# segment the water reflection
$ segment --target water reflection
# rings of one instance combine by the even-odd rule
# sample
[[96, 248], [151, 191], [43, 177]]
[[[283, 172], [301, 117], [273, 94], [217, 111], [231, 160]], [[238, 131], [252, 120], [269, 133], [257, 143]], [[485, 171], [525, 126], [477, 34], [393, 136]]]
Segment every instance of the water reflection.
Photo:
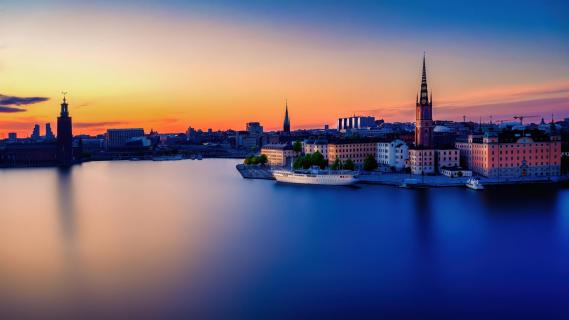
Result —
[[569, 192], [553, 188], [502, 189], [479, 192], [453, 188], [447, 189], [411, 190], [379, 186], [362, 186], [358, 188], [318, 188], [275, 184], [271, 181], [242, 180], [236, 173], [234, 160], [205, 160], [168, 162], [112, 162], [90, 163], [67, 170], [53, 169], [3, 171], [0, 186], [0, 235], [0, 299], [0, 316], [8, 309], [17, 313], [29, 307], [44, 315], [79, 318], [92, 312], [109, 318], [120, 309], [133, 318], [147, 316], [188, 318], [201, 311], [201, 319], [213, 314], [233, 318], [255, 318], [260, 309], [264, 318], [274, 318], [275, 313], [288, 311], [295, 315], [328, 315], [349, 317], [351, 310], [388, 315], [401, 310], [412, 310], [412, 314], [440, 315], [435, 311], [452, 309], [460, 316], [471, 310], [488, 311], [496, 306], [488, 300], [518, 307], [529, 315], [539, 314], [535, 310], [554, 310], [561, 314], [566, 308], [556, 300], [531, 302], [535, 292], [544, 297], [569, 296], [569, 233], [567, 211]]

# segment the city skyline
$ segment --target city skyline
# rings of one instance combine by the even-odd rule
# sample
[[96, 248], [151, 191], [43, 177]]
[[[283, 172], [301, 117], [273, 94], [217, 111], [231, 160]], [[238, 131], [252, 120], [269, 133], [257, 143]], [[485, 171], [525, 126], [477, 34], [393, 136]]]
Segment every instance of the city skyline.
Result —
[[443, 1], [431, 4], [377, 4], [361, 0], [356, 7], [341, 3], [329, 7], [320, 2], [302, 4], [297, 2], [231, 5], [227, 2], [185, 4], [174, 1], [161, 3], [149, 1], [143, 7], [129, 1], [117, 7], [107, 0], [88, 5], [71, 4], [66, 1], [47, 2], [27, 1], [2, 5], [0, 12], [0, 113], [0, 137], [6, 137], [9, 131], [28, 136], [35, 123], [53, 123], [58, 111], [60, 91], [70, 91], [69, 100], [76, 133], [102, 133], [108, 128], [139, 126], [164, 132], [181, 132], [189, 128], [242, 129], [244, 122], [259, 121], [269, 130], [282, 129], [283, 109], [287, 97], [292, 129], [333, 126], [337, 118], [353, 114], [372, 115], [390, 121], [412, 122], [422, 55], [426, 51], [430, 77], [429, 87], [434, 93], [434, 118], [461, 121], [464, 114], [471, 121], [509, 119], [515, 114], [533, 114], [547, 119], [569, 117], [569, 46], [565, 40], [569, 34], [569, 23], [562, 18], [568, 4], [554, 1], [538, 6], [536, 2], [520, 2], [513, 11], [505, 2], [494, 2], [489, 11], [486, 3], [462, 5]]

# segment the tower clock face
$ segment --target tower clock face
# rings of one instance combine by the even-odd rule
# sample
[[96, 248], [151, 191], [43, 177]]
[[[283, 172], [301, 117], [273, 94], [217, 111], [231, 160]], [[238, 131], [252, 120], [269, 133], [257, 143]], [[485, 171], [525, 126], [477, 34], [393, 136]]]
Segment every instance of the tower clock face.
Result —
[[421, 102], [422, 104], [426, 104], [426, 99], [422, 99]]

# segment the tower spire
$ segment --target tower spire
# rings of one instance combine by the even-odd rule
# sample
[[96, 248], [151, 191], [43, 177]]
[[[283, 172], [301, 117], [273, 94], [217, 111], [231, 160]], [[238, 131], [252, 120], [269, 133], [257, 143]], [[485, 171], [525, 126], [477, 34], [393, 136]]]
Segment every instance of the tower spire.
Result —
[[289, 131], [290, 133], [290, 123], [288, 111], [288, 99], [285, 99], [285, 116], [283, 126], [283, 131], [288, 133]]

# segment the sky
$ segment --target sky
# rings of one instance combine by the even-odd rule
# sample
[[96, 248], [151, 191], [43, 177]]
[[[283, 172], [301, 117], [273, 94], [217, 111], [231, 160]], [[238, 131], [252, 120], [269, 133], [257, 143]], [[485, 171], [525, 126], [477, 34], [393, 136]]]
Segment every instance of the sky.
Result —
[[0, 2], [0, 139], [10, 132], [29, 137], [35, 123], [56, 123], [62, 92], [66, 91], [74, 124], [74, 133], [98, 134], [109, 128], [138, 127], [166, 132], [183, 132], [190, 126], [199, 129], [244, 129], [246, 121], [260, 121], [266, 130], [282, 128], [285, 98], [288, 102], [292, 129], [335, 126], [336, 118], [353, 115], [371, 115], [390, 121], [414, 122], [414, 102], [419, 87], [422, 56], [426, 54], [429, 87], [433, 93], [435, 119], [462, 120], [463, 116], [473, 121], [510, 120], [517, 114], [537, 116], [530, 120], [569, 118], [569, 1], [358, 1], [144, 1], [4, 1]]

